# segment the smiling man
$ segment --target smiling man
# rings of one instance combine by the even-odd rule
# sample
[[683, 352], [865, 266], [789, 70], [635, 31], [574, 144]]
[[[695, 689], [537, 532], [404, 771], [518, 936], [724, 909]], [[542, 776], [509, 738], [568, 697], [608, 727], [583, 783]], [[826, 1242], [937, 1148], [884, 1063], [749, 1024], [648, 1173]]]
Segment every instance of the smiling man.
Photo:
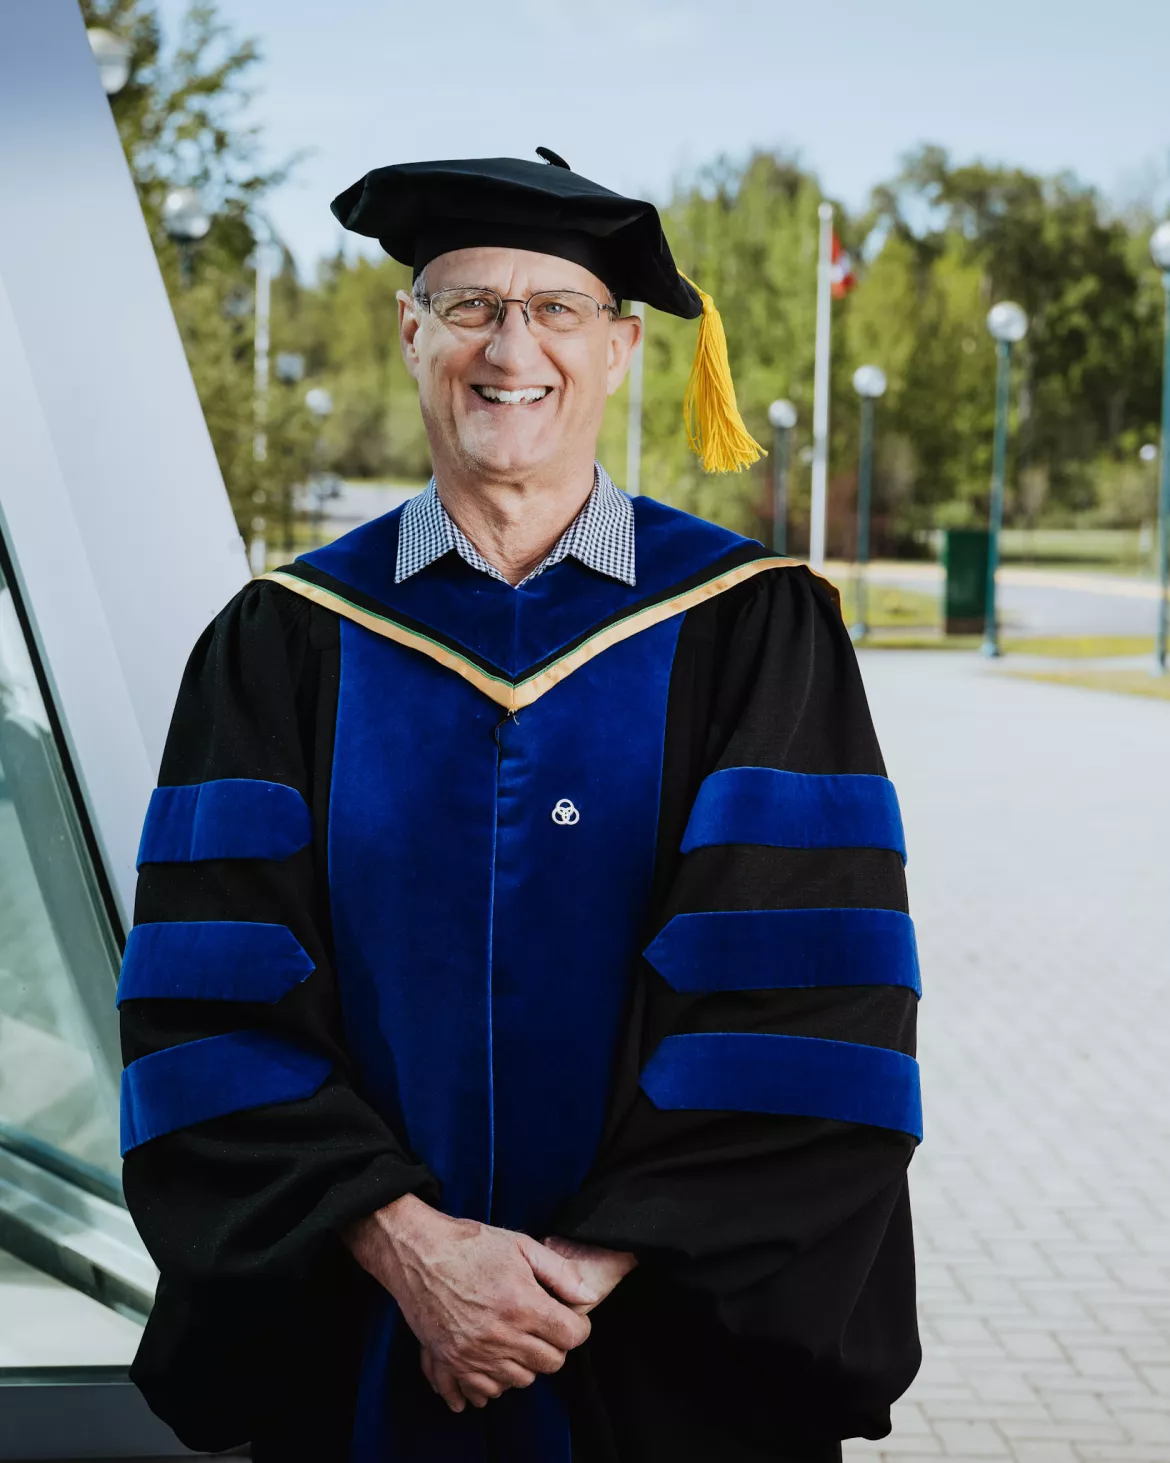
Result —
[[601, 189], [543, 150], [550, 166], [509, 159], [405, 165], [375, 171], [334, 201], [336, 216], [414, 267], [414, 290], [399, 296], [401, 349], [418, 386], [435, 477], [407, 506], [247, 587], [206, 631], [188, 667], [142, 841], [138, 913], [123, 965], [125, 1191], [162, 1277], [133, 1375], [153, 1406], [197, 1449], [251, 1443], [258, 1463], [827, 1463], [851, 1436], [879, 1437], [918, 1364], [906, 1167], [921, 1131], [913, 1023], [920, 980], [904, 890], [902, 829], [833, 590], [805, 569], [719, 527], [617, 489], [593, 456], [606, 402], [623, 380], [642, 327], [621, 305], [634, 298], [701, 324], [688, 425], [708, 467], [742, 466], [757, 453], [736, 411], [714, 306], [677, 272], [654, 207]]
[[[518, 586], [538, 568], [581, 512], [573, 537], [584, 547], [598, 540], [608, 518], [632, 524], [629, 502], [598, 472], [593, 456], [608, 396], [621, 385], [641, 328], [637, 316], [621, 317], [610, 288], [580, 263], [526, 249], [466, 248], [443, 253], [426, 264], [410, 296], [400, 295], [401, 334], [406, 364], [418, 380], [435, 475], [426, 495], [407, 510], [408, 544], [411, 524], [445, 513], [492, 571]], [[468, 290], [468, 281], [491, 281], [494, 287]], [[428, 321], [438, 322], [440, 331], [424, 329]]]

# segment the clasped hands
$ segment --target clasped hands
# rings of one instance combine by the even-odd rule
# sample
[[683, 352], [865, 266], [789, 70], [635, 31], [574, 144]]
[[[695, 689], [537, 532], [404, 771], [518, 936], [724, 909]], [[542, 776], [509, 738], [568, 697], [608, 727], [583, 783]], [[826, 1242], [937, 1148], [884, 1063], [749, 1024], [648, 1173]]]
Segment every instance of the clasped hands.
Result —
[[568, 1353], [590, 1335], [589, 1314], [637, 1263], [633, 1255], [550, 1236], [543, 1244], [526, 1235], [442, 1214], [410, 1194], [350, 1226], [343, 1237], [356, 1261], [393, 1295], [421, 1346], [423, 1372], [432, 1388], [454, 1412], [462, 1412], [468, 1403], [480, 1408], [509, 1388], [530, 1386], [537, 1374], [553, 1374], [563, 1366]]

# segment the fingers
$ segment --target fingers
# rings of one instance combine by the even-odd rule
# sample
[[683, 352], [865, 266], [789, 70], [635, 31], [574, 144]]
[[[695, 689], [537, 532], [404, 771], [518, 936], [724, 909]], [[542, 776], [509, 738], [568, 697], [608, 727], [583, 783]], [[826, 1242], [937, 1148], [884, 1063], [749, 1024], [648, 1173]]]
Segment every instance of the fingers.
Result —
[[538, 1281], [566, 1304], [595, 1304], [601, 1297], [583, 1275], [575, 1261], [560, 1254], [526, 1235], [519, 1235], [518, 1240], [522, 1251]]
[[421, 1353], [421, 1362], [424, 1375], [432, 1388], [454, 1413], [462, 1413], [465, 1409], [467, 1400], [461, 1390], [454, 1376], [445, 1365], [432, 1357], [429, 1351], [424, 1348]]
[[542, 1242], [543, 1246], [564, 1258], [575, 1259], [580, 1248], [577, 1242], [569, 1240], [559, 1236], [546, 1236]]
[[564, 1365], [566, 1354], [590, 1336], [591, 1322], [571, 1308], [599, 1302], [604, 1286], [591, 1284], [574, 1258], [560, 1255], [528, 1236], [484, 1227], [473, 1236], [470, 1249], [452, 1251], [446, 1263], [456, 1269], [455, 1282], [444, 1271], [409, 1292], [400, 1304], [421, 1345], [420, 1364], [428, 1384], [453, 1412], [462, 1412], [468, 1403], [480, 1409], [507, 1389], [531, 1387], [537, 1375], [552, 1375]]
[[536, 1378], [534, 1372], [511, 1360], [495, 1363], [490, 1374], [483, 1372], [474, 1372], [456, 1377], [458, 1386], [464, 1397], [476, 1407], [481, 1408], [510, 1389], [522, 1389], [532, 1385]]
[[618, 1284], [637, 1266], [638, 1260], [634, 1253], [586, 1244], [552, 1235], [544, 1241], [544, 1247], [575, 1265], [577, 1272], [594, 1292], [594, 1302], [590, 1304], [572, 1304], [570, 1308], [582, 1315], [587, 1314], [611, 1293]]
[[462, 1394], [474, 1407], [481, 1409], [487, 1406], [488, 1402], [497, 1398], [506, 1390], [505, 1385], [482, 1373], [475, 1372], [459, 1376], [458, 1385]]
[[[505, 1359], [493, 1365], [490, 1372], [457, 1373], [424, 1348], [420, 1355], [422, 1370], [430, 1386], [453, 1412], [461, 1413], [469, 1402], [479, 1409], [510, 1388], [522, 1389], [532, 1385], [537, 1373], [515, 1360]], [[563, 1362], [563, 1357], [551, 1348], [545, 1348], [558, 1362], [546, 1370], [556, 1370]]]
[[512, 1351], [512, 1359], [523, 1367], [540, 1374], [551, 1375], [561, 1370], [565, 1362], [565, 1350], [550, 1344], [537, 1336], [529, 1335], [522, 1338]]
[[533, 1306], [529, 1320], [525, 1328], [533, 1339], [543, 1341], [563, 1353], [580, 1346], [589, 1336], [592, 1327], [585, 1315], [557, 1302], [551, 1297], [545, 1296], [542, 1302]]
[[524, 1388], [532, 1385], [535, 1380], [535, 1372], [513, 1360], [508, 1360], [498, 1364], [493, 1370], [493, 1374], [496, 1380], [503, 1380], [509, 1388]]

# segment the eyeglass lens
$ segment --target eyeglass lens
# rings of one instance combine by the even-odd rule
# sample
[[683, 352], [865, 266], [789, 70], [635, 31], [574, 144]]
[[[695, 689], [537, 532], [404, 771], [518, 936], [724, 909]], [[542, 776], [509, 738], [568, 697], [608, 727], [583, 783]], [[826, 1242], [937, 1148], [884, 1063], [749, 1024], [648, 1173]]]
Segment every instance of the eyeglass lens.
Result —
[[[543, 291], [530, 297], [524, 307], [529, 325], [559, 333], [575, 331], [597, 320], [603, 306], [589, 295], [573, 291]], [[444, 324], [463, 329], [487, 329], [502, 318], [506, 303], [496, 292], [485, 289], [457, 288], [438, 292], [430, 297], [430, 309]]]

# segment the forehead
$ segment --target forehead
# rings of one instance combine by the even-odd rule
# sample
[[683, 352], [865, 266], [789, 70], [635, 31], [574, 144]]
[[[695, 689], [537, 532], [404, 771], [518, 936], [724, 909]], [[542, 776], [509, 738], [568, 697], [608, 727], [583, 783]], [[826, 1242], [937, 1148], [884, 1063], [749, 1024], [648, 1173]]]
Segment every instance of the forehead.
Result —
[[503, 294], [529, 293], [545, 289], [575, 289], [604, 300], [609, 294], [608, 287], [596, 276], [579, 264], [558, 256], [518, 249], [498, 247], [462, 249], [439, 255], [426, 265], [426, 287], [432, 293], [450, 286], [474, 284], [492, 288]]

